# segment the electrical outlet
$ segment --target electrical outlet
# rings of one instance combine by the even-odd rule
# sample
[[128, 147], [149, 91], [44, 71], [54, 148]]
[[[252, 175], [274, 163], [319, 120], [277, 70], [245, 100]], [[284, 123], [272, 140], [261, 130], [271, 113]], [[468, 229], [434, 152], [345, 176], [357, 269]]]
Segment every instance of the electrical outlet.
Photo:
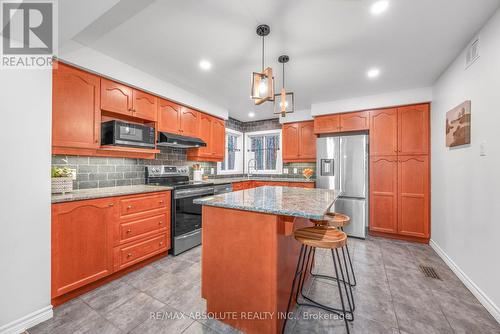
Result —
[[210, 169], [210, 174], [214, 175], [213, 174], [215, 173], [215, 169], [213, 168]]
[[77, 170], [75, 169], [71, 169], [72, 179], [75, 180], [77, 179]]
[[293, 168], [293, 173], [296, 174], [298, 173], [298, 169], [297, 168]]
[[283, 168], [283, 172], [284, 174], [288, 174], [289, 170], [288, 172], [288, 168]]

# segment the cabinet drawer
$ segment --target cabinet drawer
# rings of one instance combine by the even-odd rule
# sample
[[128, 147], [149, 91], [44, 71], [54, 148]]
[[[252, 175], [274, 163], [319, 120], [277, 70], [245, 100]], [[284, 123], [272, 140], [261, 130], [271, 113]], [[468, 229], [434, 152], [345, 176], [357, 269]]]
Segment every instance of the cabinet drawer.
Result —
[[167, 208], [170, 197], [169, 193], [165, 194], [146, 195], [135, 197], [125, 198], [120, 200], [120, 216], [122, 217], [130, 215], [148, 211], [163, 208]]
[[158, 233], [162, 230], [168, 228], [170, 219], [167, 214], [163, 214], [145, 218], [139, 219], [119, 224], [119, 236], [116, 241], [119, 242], [127, 242], [144, 236], [144, 234], [153, 233]]
[[170, 246], [169, 236], [165, 233], [143, 241], [141, 241], [131, 245], [115, 247], [115, 262], [114, 260], [115, 271], [141, 261], [163, 251], [169, 250]]

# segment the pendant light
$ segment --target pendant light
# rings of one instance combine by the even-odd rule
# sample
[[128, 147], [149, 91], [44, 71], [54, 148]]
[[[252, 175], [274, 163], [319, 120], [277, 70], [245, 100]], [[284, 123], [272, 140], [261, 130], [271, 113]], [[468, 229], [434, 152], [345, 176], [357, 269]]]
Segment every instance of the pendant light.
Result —
[[261, 72], [253, 72], [252, 76], [252, 80], [251, 97], [256, 105], [259, 105], [267, 101], [272, 101], [274, 98], [274, 80], [272, 70], [273, 69], [269, 67], [265, 68], [264, 58], [265, 44], [264, 40], [265, 36], [269, 35], [270, 31], [270, 27], [264, 24], [257, 27], [256, 32], [258, 36], [262, 37], [262, 65]]
[[285, 65], [289, 60], [289, 56], [283, 55], [278, 58], [278, 62], [282, 64], [283, 71], [282, 74], [282, 88], [280, 94], [275, 94], [274, 101], [274, 114], [280, 114], [283, 118], [288, 113], [294, 113], [294, 92], [286, 92], [285, 87]]

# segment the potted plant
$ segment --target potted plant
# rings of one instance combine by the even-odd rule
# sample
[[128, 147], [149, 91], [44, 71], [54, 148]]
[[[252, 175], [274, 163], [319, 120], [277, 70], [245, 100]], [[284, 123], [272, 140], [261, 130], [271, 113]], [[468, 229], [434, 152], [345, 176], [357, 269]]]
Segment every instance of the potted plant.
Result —
[[73, 191], [73, 183], [72, 170], [67, 167], [52, 167], [51, 172], [51, 181], [52, 185], [51, 188], [53, 193], [64, 193]]

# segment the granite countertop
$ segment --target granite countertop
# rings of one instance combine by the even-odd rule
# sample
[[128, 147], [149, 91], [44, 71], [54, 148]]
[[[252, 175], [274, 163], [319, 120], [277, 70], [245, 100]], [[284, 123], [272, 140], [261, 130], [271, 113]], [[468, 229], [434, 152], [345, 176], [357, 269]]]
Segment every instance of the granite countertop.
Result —
[[84, 189], [80, 190], [75, 190], [70, 193], [62, 194], [52, 194], [51, 199], [51, 203], [58, 203], [92, 199], [108, 197], [127, 195], [133, 194], [166, 191], [173, 189], [172, 187], [165, 186], [143, 185], [133, 185], [131, 186], [121, 186], [101, 188]]
[[210, 178], [203, 181], [212, 182], [215, 184], [220, 184], [240, 182], [249, 181], [259, 181], [282, 182], [299, 182], [303, 183], [314, 182], [316, 181], [313, 179], [308, 180], [304, 178], [289, 178], [267, 177], [261, 177], [255, 176], [250, 178], [246, 177], [223, 178]]
[[324, 215], [330, 208], [340, 195], [340, 190], [332, 190], [312, 188], [278, 187], [265, 186], [256, 188], [227, 193], [193, 200], [195, 204], [226, 208], [280, 215], [300, 217], [312, 219], [322, 219]]

